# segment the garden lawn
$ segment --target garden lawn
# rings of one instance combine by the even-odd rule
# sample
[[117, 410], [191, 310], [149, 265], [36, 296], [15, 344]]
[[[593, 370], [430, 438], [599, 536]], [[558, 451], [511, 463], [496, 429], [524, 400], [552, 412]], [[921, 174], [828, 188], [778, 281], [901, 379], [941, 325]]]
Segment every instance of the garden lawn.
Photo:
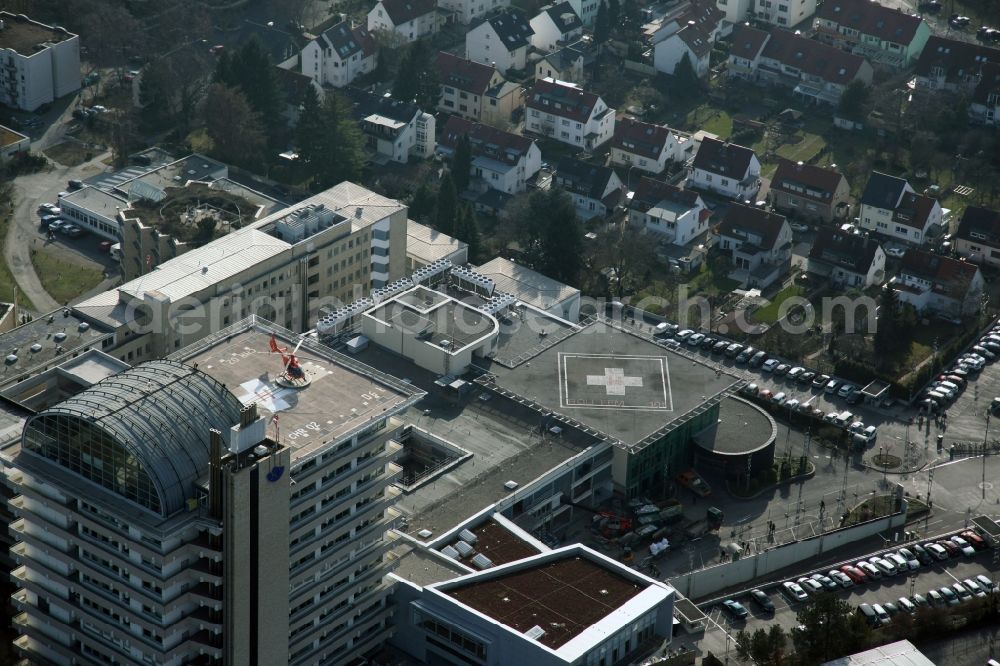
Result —
[[778, 313], [782, 303], [789, 298], [796, 296], [801, 296], [805, 293], [802, 287], [793, 284], [787, 287], [774, 296], [769, 304], [758, 309], [752, 315], [755, 321], [766, 324], [773, 324], [777, 321]]

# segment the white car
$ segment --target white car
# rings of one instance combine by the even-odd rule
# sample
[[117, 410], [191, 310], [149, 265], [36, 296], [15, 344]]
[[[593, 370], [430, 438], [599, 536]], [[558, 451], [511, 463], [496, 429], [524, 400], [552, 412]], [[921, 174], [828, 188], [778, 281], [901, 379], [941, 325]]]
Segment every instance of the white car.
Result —
[[800, 404], [800, 401], [796, 399], [791, 399], [784, 403], [784, 406], [790, 411], [794, 411], [798, 409]]
[[804, 368], [796, 366], [796, 367], [791, 368], [787, 374], [787, 378], [794, 380], [798, 378], [802, 374], [806, 371]]
[[836, 570], [832, 570], [828, 572], [828, 576], [842, 587], [845, 588], [852, 587], [854, 584], [850, 577], [842, 571]]
[[874, 557], [869, 560], [872, 564], [880, 569], [885, 576], [895, 576], [898, 572], [896, 565], [891, 561], [881, 557]]
[[844, 383], [837, 392], [837, 395], [842, 398], [847, 398], [852, 393], [856, 390], [856, 387], [848, 383]]
[[803, 601], [807, 600], [808, 596], [801, 586], [796, 583], [791, 581], [788, 581], [782, 584], [782, 590], [784, 594], [794, 601]]
[[884, 251], [886, 255], [896, 258], [901, 258], [906, 254], [906, 250], [899, 248], [888, 248]]
[[832, 394], [836, 392], [839, 383], [837, 380], [831, 379], [824, 388], [824, 392], [828, 394]]
[[765, 372], [773, 372], [780, 362], [776, 359], [771, 358], [773, 359], [769, 359], [762, 364], [762, 370]]
[[950, 540], [965, 556], [972, 557], [977, 553], [968, 541], [958, 536], [953, 536]]
[[809, 593], [814, 594], [820, 593], [824, 591], [824, 586], [817, 580], [806, 577], [802, 577], [797, 580], [797, 583], [805, 590]]
[[779, 392], [772, 397], [772, 401], [774, 404], [781, 405], [784, 403], [787, 397], [784, 392]]
[[689, 337], [695, 333], [692, 329], [684, 329], [675, 334], [675, 339], [682, 341]]

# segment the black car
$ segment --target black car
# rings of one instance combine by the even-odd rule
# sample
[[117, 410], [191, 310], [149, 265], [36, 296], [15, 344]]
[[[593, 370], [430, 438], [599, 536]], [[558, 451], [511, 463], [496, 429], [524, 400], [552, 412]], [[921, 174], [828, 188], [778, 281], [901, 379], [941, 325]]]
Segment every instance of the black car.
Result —
[[816, 376], [816, 373], [812, 371], [806, 371], [799, 375], [796, 382], [803, 384], [810, 384]]
[[713, 346], [712, 352], [717, 354], [722, 353], [727, 349], [730, 343], [723, 341], [719, 341]]
[[766, 593], [759, 589], [752, 589], [749, 594], [752, 601], [764, 611], [770, 613], [775, 613], [775, 606]]
[[700, 342], [700, 348], [706, 350], [712, 349], [717, 342], [717, 338], [707, 336]]
[[934, 562], [934, 557], [922, 546], [918, 544], [915, 544], [909, 547], [909, 548], [921, 564], [926, 566]]
[[925, 12], [932, 13], [936, 13], [940, 12], [943, 7], [942, 3], [937, 0], [928, 0], [930, 1], [921, 2], [919, 5], [919, 10]]

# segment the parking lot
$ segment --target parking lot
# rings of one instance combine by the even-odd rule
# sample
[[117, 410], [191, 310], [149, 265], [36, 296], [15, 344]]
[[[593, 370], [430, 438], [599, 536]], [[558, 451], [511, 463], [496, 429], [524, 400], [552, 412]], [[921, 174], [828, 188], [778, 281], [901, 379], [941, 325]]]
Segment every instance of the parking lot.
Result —
[[[832, 592], [856, 609], [862, 602], [870, 605], [888, 602], [896, 603], [900, 597], [912, 598], [915, 593], [928, 597], [928, 590], [949, 586], [968, 578], [975, 580], [977, 575], [984, 575], [995, 583], [1000, 577], [1000, 564], [995, 563], [993, 551], [986, 549], [970, 557], [960, 554], [947, 560], [920, 567], [919, 570], [845, 588], [840, 588]], [[805, 570], [797, 574], [787, 574], [783, 580], [758, 587], [767, 593], [776, 610], [772, 613], [764, 610], [750, 599], [748, 589], [725, 597], [739, 601], [750, 613], [745, 619], [737, 619], [722, 607], [721, 599], [705, 602], [699, 606], [710, 620], [702, 647], [720, 656], [735, 646], [735, 634], [741, 630], [752, 632], [760, 628], [768, 629], [776, 622], [787, 632], [798, 627], [797, 613], [810, 600], [794, 601], [779, 591], [781, 582], [840, 568], [832, 564], [819, 570]], [[845, 562], [850, 564], [876, 556], [883, 550]]]

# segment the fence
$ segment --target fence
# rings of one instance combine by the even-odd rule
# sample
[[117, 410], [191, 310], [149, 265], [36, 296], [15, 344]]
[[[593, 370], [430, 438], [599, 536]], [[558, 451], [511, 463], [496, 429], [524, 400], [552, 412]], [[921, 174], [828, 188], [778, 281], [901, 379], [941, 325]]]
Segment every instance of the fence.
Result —
[[837, 529], [818, 536], [789, 543], [739, 560], [722, 563], [675, 577], [668, 582], [688, 598], [694, 599], [703, 598], [730, 587], [743, 584], [795, 564], [808, 561], [829, 551], [904, 524], [906, 519], [905, 503], [903, 511], [884, 518], [873, 520], [850, 527]]

